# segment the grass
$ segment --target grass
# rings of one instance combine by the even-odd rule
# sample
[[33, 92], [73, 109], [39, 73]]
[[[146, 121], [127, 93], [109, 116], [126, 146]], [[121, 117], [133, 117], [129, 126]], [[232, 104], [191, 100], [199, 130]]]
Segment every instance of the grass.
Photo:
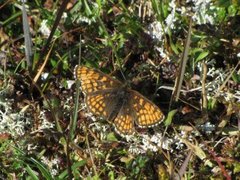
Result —
[[[75, 3], [67, 1], [48, 1], [44, 2], [37, 0], [25, 3], [24, 8], [21, 2], [13, 0], [0, 3], [0, 64], [0, 179], [168, 179], [180, 177], [184, 179], [237, 179], [240, 175], [240, 133], [240, 107], [239, 18], [239, 3], [234, 1], [191, 2], [159, 1], [152, 0], [131, 2], [127, 1], [76, 1]], [[162, 124], [148, 128], [136, 128], [136, 135], [129, 137], [123, 137], [114, 131], [114, 127], [104, 119], [88, 114], [79, 82], [75, 83], [73, 72], [77, 63], [98, 69], [120, 80], [130, 82], [131, 88], [138, 91], [151, 100], [163, 111], [167, 118]], [[178, 78], [182, 79], [177, 88], [173, 87]], [[173, 96], [177, 90], [179, 95], [177, 101]], [[180, 69], [183, 58], [185, 67]]]

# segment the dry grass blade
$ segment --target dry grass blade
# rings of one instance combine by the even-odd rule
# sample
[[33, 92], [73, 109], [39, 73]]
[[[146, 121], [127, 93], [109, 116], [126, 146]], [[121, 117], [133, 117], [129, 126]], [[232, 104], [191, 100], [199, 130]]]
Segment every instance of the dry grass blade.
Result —
[[210, 166], [208, 167], [213, 167], [213, 165], [211, 161], [207, 160], [206, 161], [207, 156], [205, 152], [203, 150], [199, 145], [192, 144], [192, 143], [185, 139], [182, 139], [183, 143], [190, 149], [191, 149], [194, 154], [203, 161], [205, 161], [205, 165]]
[[38, 80], [40, 76], [43, 71], [43, 70], [47, 63], [49, 58], [52, 51], [53, 46], [52, 46], [46, 57], [44, 62], [39, 70], [35, 76], [33, 80], [33, 81], [35, 84]]
[[31, 70], [32, 64], [32, 59], [33, 55], [32, 48], [32, 42], [30, 32], [30, 28], [28, 23], [27, 14], [25, 6], [24, 1], [22, 1], [22, 12], [23, 26], [25, 47], [25, 52], [26, 60], [28, 67], [29, 70]]
[[187, 157], [186, 158], [183, 163], [179, 171], [179, 177], [182, 177], [186, 171], [188, 163], [189, 162], [192, 155], [192, 150], [190, 150]]
[[240, 60], [237, 65], [235, 67], [230, 73], [225, 80], [218, 90], [214, 97], [218, 97], [220, 93], [226, 85], [229, 80], [232, 76], [235, 71], [237, 71], [238, 66], [240, 65]]
[[175, 86], [173, 87], [175, 87], [172, 94], [170, 106], [171, 107], [172, 102], [175, 101], [177, 102], [178, 101], [181, 88], [182, 84], [185, 71], [187, 61], [188, 57], [188, 55], [190, 44], [191, 33], [192, 25], [192, 20], [190, 20], [190, 22], [188, 32], [186, 43], [184, 49], [183, 56], [182, 54], [181, 62], [178, 75], [175, 81]]
[[202, 65], [203, 69], [202, 85], [202, 103], [203, 101], [202, 105], [202, 109], [205, 111], [207, 108], [207, 96], [206, 85], [207, 71], [207, 66], [205, 62], [203, 61]]

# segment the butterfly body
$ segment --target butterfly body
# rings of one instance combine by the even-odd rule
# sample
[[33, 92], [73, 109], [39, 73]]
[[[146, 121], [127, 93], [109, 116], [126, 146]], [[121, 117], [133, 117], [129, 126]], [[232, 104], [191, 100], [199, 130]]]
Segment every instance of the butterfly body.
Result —
[[147, 127], [152, 126], [157, 124], [163, 120], [164, 116], [160, 109], [154, 104], [149, 100], [136, 91], [132, 90], [125, 85], [124, 85], [119, 81], [97, 70], [93, 69], [83, 66], [77, 66], [75, 69], [76, 78], [80, 80], [82, 89], [85, 95], [85, 102], [89, 110], [94, 114], [105, 118], [109, 121], [113, 122], [117, 131], [121, 134], [127, 135], [129, 134], [133, 134], [135, 130], [135, 125], [142, 127]]

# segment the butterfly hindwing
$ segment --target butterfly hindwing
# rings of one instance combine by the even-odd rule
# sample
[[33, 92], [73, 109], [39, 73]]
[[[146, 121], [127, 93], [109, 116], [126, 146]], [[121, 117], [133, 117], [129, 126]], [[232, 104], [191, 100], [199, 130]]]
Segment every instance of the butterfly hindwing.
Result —
[[133, 116], [130, 108], [126, 106], [122, 106], [118, 114], [114, 120], [114, 124], [117, 131], [118, 132], [121, 134], [126, 135], [133, 134], [135, 130], [134, 129], [134, 116]]
[[119, 106], [118, 102], [122, 101], [120, 100], [116, 93], [112, 93], [106, 92], [104, 93], [92, 93], [89, 95], [85, 97], [85, 101], [90, 112], [94, 114], [105, 118], [113, 123], [118, 133], [125, 135], [128, 134], [132, 134], [134, 131], [134, 116], [133, 116], [130, 108], [127, 103], [124, 105]]

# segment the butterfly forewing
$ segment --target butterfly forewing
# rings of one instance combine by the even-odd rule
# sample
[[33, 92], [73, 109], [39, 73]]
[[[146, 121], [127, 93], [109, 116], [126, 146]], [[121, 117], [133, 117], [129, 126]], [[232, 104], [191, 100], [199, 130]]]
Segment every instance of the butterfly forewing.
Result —
[[76, 66], [75, 69], [75, 77], [81, 81], [81, 86], [84, 93], [90, 93], [103, 90], [115, 88], [119, 86], [121, 86], [121, 82], [101, 72], [97, 70], [88, 68], [89, 67], [81, 66]]
[[113, 90], [111, 91], [100, 91], [100, 93], [96, 92], [95, 93], [91, 93], [85, 97], [85, 101], [88, 108], [93, 114], [98, 115], [107, 119], [108, 120], [112, 120], [112, 115], [114, 118], [117, 114], [117, 111], [114, 115], [113, 113], [119, 109], [116, 110], [118, 101], [117, 102], [118, 97], [116, 97], [116, 93], [112, 93], [115, 91]]
[[93, 114], [101, 116], [105, 118], [107, 118], [108, 117], [110, 113], [106, 108], [105, 97], [103, 95], [99, 94], [94, 94], [96, 95], [90, 95], [86, 97], [85, 96], [85, 101], [88, 108]]
[[156, 105], [146, 98], [139, 93], [133, 90], [130, 90], [132, 98], [131, 99], [131, 106], [133, 109], [136, 115], [136, 121], [135, 119], [136, 124], [142, 127], [153, 126], [159, 123], [164, 119], [164, 115], [162, 112]]

